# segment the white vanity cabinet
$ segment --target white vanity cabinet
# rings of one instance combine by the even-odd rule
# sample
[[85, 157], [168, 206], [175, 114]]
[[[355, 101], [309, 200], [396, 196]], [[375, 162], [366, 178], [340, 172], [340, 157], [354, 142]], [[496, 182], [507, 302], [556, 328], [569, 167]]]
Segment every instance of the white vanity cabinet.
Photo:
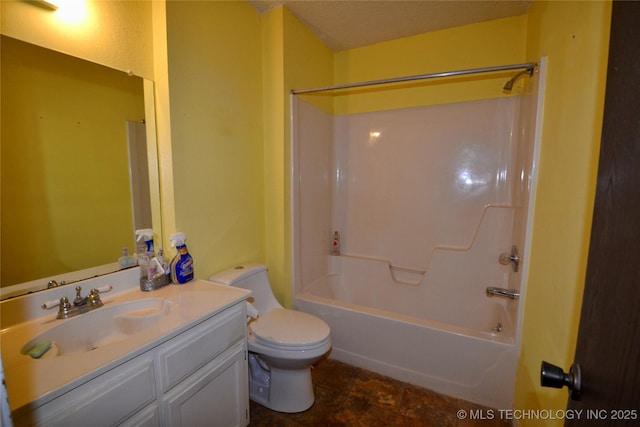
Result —
[[116, 425], [131, 426], [247, 426], [249, 419], [246, 326], [246, 306], [243, 300], [194, 325], [177, 335], [91, 379], [43, 405], [24, 412], [14, 412], [14, 425], [21, 425], [108, 426]]

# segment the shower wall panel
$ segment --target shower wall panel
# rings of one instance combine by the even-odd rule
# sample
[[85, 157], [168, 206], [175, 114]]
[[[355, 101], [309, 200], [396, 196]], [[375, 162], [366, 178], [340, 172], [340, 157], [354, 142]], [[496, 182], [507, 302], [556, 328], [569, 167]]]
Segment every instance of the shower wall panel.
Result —
[[[334, 118], [335, 191], [333, 195], [333, 227], [341, 232], [343, 254], [386, 260], [396, 266], [424, 271], [435, 248], [462, 250], [469, 249], [485, 212], [492, 207], [512, 206], [516, 169], [516, 146], [512, 139], [518, 98], [505, 98], [489, 100], [342, 116]], [[503, 244], [504, 234], [513, 232], [509, 224], [494, 231], [503, 235], [495, 237]]]

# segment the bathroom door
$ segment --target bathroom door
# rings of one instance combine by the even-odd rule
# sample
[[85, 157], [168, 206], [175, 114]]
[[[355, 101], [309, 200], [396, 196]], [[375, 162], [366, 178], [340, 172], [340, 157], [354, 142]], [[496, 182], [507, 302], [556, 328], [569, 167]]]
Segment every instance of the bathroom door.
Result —
[[580, 401], [568, 400], [569, 409], [584, 410], [580, 420], [567, 420], [565, 425], [634, 425], [640, 425], [640, 25], [640, 2], [621, 2], [613, 2], [611, 34], [603, 128], [597, 186], [588, 263], [575, 360], [582, 368], [582, 389]]

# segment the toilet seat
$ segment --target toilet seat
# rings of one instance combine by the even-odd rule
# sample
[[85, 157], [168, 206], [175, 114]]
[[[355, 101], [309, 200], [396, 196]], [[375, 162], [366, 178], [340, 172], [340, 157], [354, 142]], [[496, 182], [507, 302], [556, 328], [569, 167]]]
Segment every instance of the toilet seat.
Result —
[[330, 327], [322, 320], [309, 314], [297, 311], [280, 308], [276, 308], [260, 316], [257, 321], [251, 322], [249, 326], [250, 332], [256, 343], [269, 347], [287, 350], [309, 350], [324, 346], [329, 339]]

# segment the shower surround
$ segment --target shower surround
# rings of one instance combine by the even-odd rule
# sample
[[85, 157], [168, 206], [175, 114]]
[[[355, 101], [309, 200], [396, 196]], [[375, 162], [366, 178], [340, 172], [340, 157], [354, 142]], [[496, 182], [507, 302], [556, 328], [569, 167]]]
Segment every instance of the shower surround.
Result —
[[[324, 319], [332, 327], [333, 358], [447, 394], [498, 408], [511, 408], [518, 352], [519, 300], [486, 295], [486, 287], [515, 289], [524, 295], [527, 266], [529, 209], [533, 194], [536, 123], [539, 102], [537, 78], [532, 79], [527, 95], [459, 103], [339, 116], [333, 116], [292, 95], [293, 114], [293, 190], [294, 306]], [[523, 259], [517, 271], [498, 262], [500, 255], [509, 252], [516, 245]], [[333, 232], [340, 232], [340, 256], [330, 255]]]

